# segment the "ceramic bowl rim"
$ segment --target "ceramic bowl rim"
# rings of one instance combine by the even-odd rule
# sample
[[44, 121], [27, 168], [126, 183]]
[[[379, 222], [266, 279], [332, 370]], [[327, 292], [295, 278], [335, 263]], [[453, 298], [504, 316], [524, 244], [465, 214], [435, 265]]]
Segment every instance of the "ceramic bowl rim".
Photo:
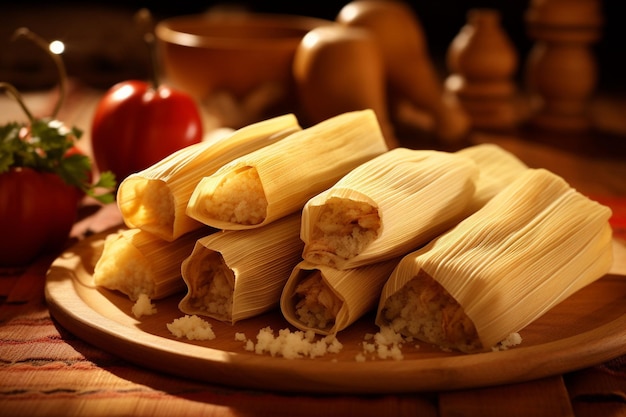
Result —
[[[264, 47], [269, 49], [283, 47], [287, 45], [291, 47], [295, 42], [299, 42], [308, 31], [320, 26], [336, 24], [332, 21], [313, 17], [285, 14], [246, 13], [223, 15], [200, 14], [176, 16], [162, 20], [155, 27], [155, 33], [158, 40], [169, 44], [196, 48], [217, 49], [246, 49]], [[194, 29], [206, 24], [211, 24], [217, 27], [240, 27], [245, 25], [258, 33], [266, 29], [270, 29], [274, 31], [283, 31], [289, 35], [285, 36], [250, 37], [246, 36], [236, 37], [214, 36], [208, 36], [192, 33]]]

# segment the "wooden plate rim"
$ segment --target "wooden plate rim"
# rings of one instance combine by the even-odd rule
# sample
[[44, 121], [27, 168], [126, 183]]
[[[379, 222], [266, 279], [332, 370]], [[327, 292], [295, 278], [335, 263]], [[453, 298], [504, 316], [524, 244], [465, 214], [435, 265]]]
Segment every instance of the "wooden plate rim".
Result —
[[95, 311], [75, 290], [76, 273], [81, 273], [75, 266], [87, 246], [97, 239], [102, 238], [101, 234], [83, 240], [54, 261], [48, 273], [45, 289], [45, 297], [51, 314], [60, 325], [87, 342], [140, 366], [185, 378], [234, 387], [282, 392], [375, 394], [453, 390], [482, 387], [521, 382], [564, 373], [595, 365], [626, 353], [626, 313], [593, 329], [573, 336], [537, 345], [521, 346], [509, 350], [476, 354], [404, 360], [382, 360], [358, 362], [299, 359], [292, 360], [247, 352], [231, 352], [170, 339], [122, 324]]

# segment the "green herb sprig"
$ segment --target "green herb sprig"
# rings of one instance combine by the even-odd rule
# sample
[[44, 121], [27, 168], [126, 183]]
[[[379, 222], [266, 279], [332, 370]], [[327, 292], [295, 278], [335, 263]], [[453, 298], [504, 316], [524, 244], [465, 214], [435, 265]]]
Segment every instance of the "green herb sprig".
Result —
[[[56, 120], [35, 119], [28, 124], [13, 122], [0, 126], [0, 174], [6, 172], [15, 167], [26, 167], [41, 172], [46, 172], [55, 174], [62, 178], [64, 182], [79, 189], [88, 195], [103, 203], [109, 203], [114, 201], [113, 191], [116, 186], [115, 176], [110, 172], [102, 172], [96, 183], [91, 183], [92, 161], [87, 155], [77, 152], [71, 152], [76, 142], [82, 135], [82, 131], [76, 128], [68, 129]], [[96, 192], [102, 188], [101, 194]]]
[[[114, 174], [110, 172], [101, 172], [96, 183], [91, 183], [92, 162], [88, 156], [74, 149], [83, 132], [76, 127], [68, 128], [60, 121], [55, 118], [65, 94], [65, 81], [66, 73], [62, 62], [57, 55], [52, 54], [58, 69], [61, 79], [59, 100], [51, 118], [35, 118], [26, 106], [23, 98], [17, 89], [9, 83], [0, 81], [0, 90], [13, 97], [21, 107], [28, 119], [27, 123], [10, 122], [0, 127], [0, 174], [6, 172], [15, 167], [23, 167], [30, 168], [39, 172], [46, 172], [58, 175], [67, 184], [77, 188], [90, 196], [103, 203], [109, 203], [115, 200], [114, 192], [116, 185], [116, 180]], [[27, 29], [22, 28], [16, 31], [16, 37], [25, 36], [42, 47], [47, 43]], [[102, 190], [99, 194], [96, 190]]]

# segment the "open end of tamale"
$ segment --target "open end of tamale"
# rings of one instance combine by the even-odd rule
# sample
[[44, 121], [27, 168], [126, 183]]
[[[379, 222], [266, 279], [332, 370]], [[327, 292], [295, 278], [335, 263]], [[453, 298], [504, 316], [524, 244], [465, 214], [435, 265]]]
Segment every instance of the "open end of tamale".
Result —
[[293, 296], [295, 307], [295, 314], [300, 322], [308, 327], [323, 330], [332, 328], [343, 303], [325, 283], [322, 277], [321, 271], [317, 270], [307, 271], [303, 269], [300, 273], [303, 278], [296, 288]]
[[234, 286], [235, 277], [233, 272], [227, 265], [219, 252], [203, 249], [200, 254], [195, 251], [194, 256], [189, 258], [183, 265], [182, 271], [184, 280], [187, 285], [188, 291], [186, 295], [179, 304], [179, 309], [186, 314], [198, 314], [208, 316], [225, 321], [231, 321], [232, 317]]
[[138, 177], [130, 177], [118, 191], [120, 195], [118, 199], [120, 202], [119, 207], [125, 221], [129, 227], [139, 227], [158, 236], [166, 236], [171, 235], [174, 223], [175, 215], [175, 205], [173, 197], [168, 188], [165, 182], [158, 180], [145, 180]]
[[125, 294], [132, 300], [137, 300], [140, 294], [147, 294], [151, 299], [154, 295], [154, 284], [152, 280], [145, 277], [152, 274], [150, 264], [143, 255], [140, 250], [131, 244], [124, 234], [120, 233], [114, 233], [107, 236], [103, 251], [103, 256], [100, 257], [95, 267], [93, 275], [94, 282], [97, 286], [121, 292]]
[[185, 259], [198, 237], [206, 234], [206, 229], [199, 229], [171, 242], [166, 241], [151, 233], [136, 229], [122, 229], [107, 236], [105, 240], [102, 254], [94, 268], [94, 283], [98, 286], [122, 292], [134, 301], [143, 293], [153, 300], [164, 298], [184, 289], [185, 285], [181, 279], [180, 264]]
[[357, 201], [344, 198], [332, 197], [321, 207], [318, 219], [314, 224], [310, 242], [305, 248], [303, 255], [304, 259], [316, 264], [324, 264], [335, 268], [341, 261], [355, 257], [380, 235], [381, 221], [377, 208], [365, 202]]
[[255, 228], [272, 222], [300, 210], [308, 200], [331, 186], [353, 169], [388, 150], [375, 115], [370, 109], [342, 114], [290, 135], [284, 139], [247, 154], [224, 165], [212, 175], [203, 178], [194, 189], [186, 210], [187, 215], [203, 223], [220, 229], [237, 230]]
[[204, 216], [210, 218], [225, 222], [229, 222], [246, 225], [254, 225], [262, 223], [266, 219], [267, 207], [267, 201], [260, 178], [256, 169], [252, 167], [244, 167], [226, 175], [212, 193], [201, 196]]
[[464, 352], [472, 352], [484, 350], [474, 325], [461, 306], [440, 284], [422, 269], [417, 275], [405, 284], [402, 288], [387, 299], [382, 310], [382, 318], [397, 332], [407, 337], [412, 337], [438, 346], [445, 349], [452, 349]]

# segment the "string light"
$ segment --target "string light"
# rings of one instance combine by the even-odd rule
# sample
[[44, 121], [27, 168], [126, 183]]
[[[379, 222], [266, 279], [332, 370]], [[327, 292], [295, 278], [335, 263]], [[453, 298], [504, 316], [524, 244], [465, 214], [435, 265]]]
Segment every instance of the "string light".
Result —
[[65, 49], [65, 46], [63, 42], [58, 40], [54, 40], [56, 41], [52, 41], [49, 45], [49, 50], [53, 53], [59, 55], [63, 53]]

